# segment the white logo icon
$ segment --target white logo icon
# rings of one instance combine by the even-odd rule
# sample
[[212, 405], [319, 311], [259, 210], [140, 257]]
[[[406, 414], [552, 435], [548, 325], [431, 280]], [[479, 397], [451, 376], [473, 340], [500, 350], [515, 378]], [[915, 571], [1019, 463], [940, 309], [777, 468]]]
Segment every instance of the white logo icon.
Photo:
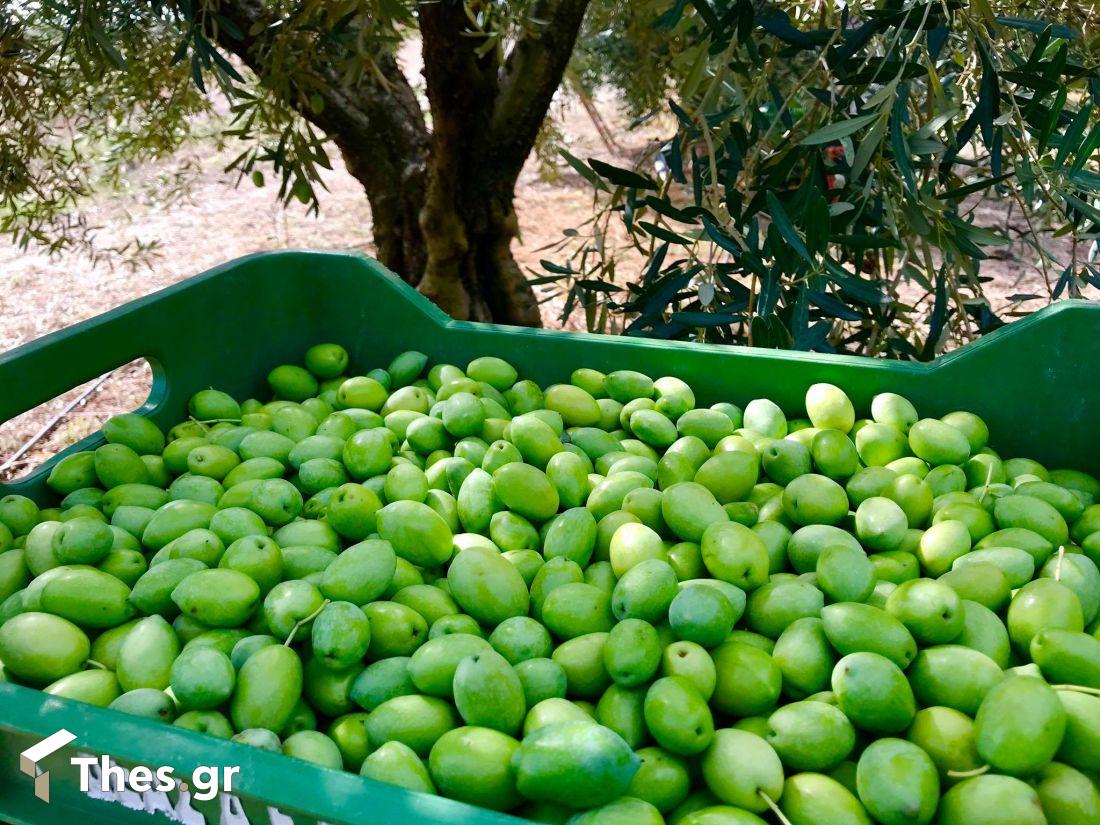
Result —
[[35, 795], [46, 803], [50, 802], [49, 783], [49, 772], [40, 772], [37, 763], [75, 740], [77, 736], [64, 729], [62, 729], [24, 751], [20, 755], [20, 770], [34, 779]]

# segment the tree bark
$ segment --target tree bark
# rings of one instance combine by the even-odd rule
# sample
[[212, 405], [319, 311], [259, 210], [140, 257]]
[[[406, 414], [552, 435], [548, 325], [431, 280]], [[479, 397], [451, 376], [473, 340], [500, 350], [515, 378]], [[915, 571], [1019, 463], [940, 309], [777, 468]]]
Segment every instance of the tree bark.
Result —
[[461, 193], [457, 198], [444, 186], [431, 186], [421, 214], [421, 225], [426, 241], [428, 260], [419, 290], [455, 318], [534, 326], [541, 325], [538, 305], [532, 289], [512, 253], [511, 246], [518, 233], [518, 222], [514, 208], [512, 187], [501, 184], [486, 184], [475, 179], [476, 171], [459, 176], [457, 189]]
[[[315, 60], [315, 65], [297, 67], [290, 86], [320, 94], [325, 105], [318, 111], [303, 102], [310, 94], [291, 95], [288, 103], [330, 136], [343, 155], [349, 172], [363, 185], [372, 209], [377, 258], [456, 318], [537, 326], [541, 324], [536, 298], [510, 249], [519, 232], [514, 205], [514, 187], [567, 65], [589, 0], [535, 0], [529, 13], [529, 25], [503, 59], [496, 47], [477, 53], [484, 42], [471, 28], [462, 0], [423, 0], [418, 7], [432, 128], [430, 135], [418, 99], [391, 54], [374, 56], [377, 72], [349, 87], [340, 76], [337, 61]], [[234, 37], [215, 25], [207, 28], [223, 48], [239, 56], [258, 76], [264, 77], [269, 39], [283, 34], [263, 0], [222, 0], [218, 11], [246, 35]]]
[[389, 88], [379, 96], [370, 95], [360, 107], [351, 109], [346, 105], [328, 105], [333, 93], [322, 94], [327, 103], [320, 114], [312, 114], [313, 121], [330, 135], [340, 150], [348, 170], [363, 186], [371, 206], [376, 255], [384, 265], [415, 286], [420, 282], [427, 263], [426, 245], [418, 220], [427, 185], [427, 154], [429, 138], [418, 100], [393, 57], [386, 54], [375, 59]]
[[510, 250], [519, 228], [514, 206], [514, 188], [571, 54], [589, 0], [538, 0], [530, 12], [530, 29], [520, 36], [502, 65], [496, 47], [479, 55], [483, 40], [471, 35], [461, 0], [423, 0], [418, 7], [424, 50], [425, 79], [433, 123], [428, 165], [428, 190], [420, 220], [429, 256], [420, 290], [454, 317], [536, 326], [542, 323], [535, 295]]
[[420, 218], [428, 255], [421, 291], [454, 317], [529, 325], [540, 324], [535, 297], [511, 255], [510, 245], [518, 230], [512, 200], [518, 170], [492, 156], [492, 115], [498, 92], [499, 57], [495, 47], [479, 55], [483, 40], [469, 34], [463, 4], [454, 0], [428, 0], [419, 5], [427, 93], [433, 119], [427, 192]]

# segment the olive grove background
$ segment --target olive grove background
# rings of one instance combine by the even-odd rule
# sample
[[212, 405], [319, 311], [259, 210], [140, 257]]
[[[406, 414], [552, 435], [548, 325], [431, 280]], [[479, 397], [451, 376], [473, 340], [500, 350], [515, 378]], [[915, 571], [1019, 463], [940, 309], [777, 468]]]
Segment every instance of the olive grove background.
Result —
[[[162, 2], [0, 0], [0, 347], [9, 348], [247, 252], [288, 246], [365, 249], [456, 316], [663, 337], [927, 359], [1056, 299], [1096, 296], [1100, 126], [1096, 4], [1078, 2], [733, 0], [343, 0], [177, 0]], [[7, 473], [96, 428], [106, 415], [139, 405], [148, 389], [148, 371], [137, 365], [117, 370]], [[0, 463], [70, 401], [70, 396], [0, 429]]]

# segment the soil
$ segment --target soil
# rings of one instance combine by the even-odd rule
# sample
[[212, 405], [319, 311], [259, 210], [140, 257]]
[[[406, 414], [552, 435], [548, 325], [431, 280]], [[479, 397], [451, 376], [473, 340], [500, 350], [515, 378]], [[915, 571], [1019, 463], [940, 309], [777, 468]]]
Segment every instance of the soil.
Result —
[[[135, 240], [156, 245], [153, 259], [146, 264], [95, 265], [86, 254], [77, 251], [52, 257], [0, 241], [0, 353], [204, 271], [214, 265], [255, 251], [288, 248], [372, 250], [370, 209], [359, 184], [347, 173], [334, 152], [334, 170], [325, 176], [319, 215], [309, 215], [301, 205], [282, 206], [273, 187], [257, 188], [247, 181], [236, 187], [234, 176], [222, 172], [227, 154], [196, 145], [171, 162], [133, 169], [129, 191], [105, 195], [87, 205], [86, 213], [101, 247], [119, 246]], [[117, 369], [80, 404], [66, 414], [22, 456], [14, 458], [16, 452], [88, 388], [78, 388], [0, 426], [0, 479], [19, 477], [62, 448], [99, 428], [108, 416], [138, 408], [148, 395], [151, 378], [148, 366], [141, 362]], [[564, 165], [548, 180], [533, 158], [522, 175], [516, 198], [522, 236], [515, 249], [518, 260], [535, 274], [545, 274], [537, 262], [548, 255], [544, 248], [561, 240], [565, 229], [582, 226], [593, 212], [590, 186]], [[598, 157], [629, 164], [669, 131], [668, 124], [652, 121], [640, 129], [627, 132], [611, 98], [596, 101], [611, 127], [617, 146], [609, 150], [581, 105], [565, 105], [559, 114], [562, 145], [579, 158]], [[1015, 293], [1048, 293], [1039, 273], [1024, 261], [1011, 259], [1026, 252], [1017, 245], [1009, 258], [990, 260], [982, 270], [996, 279], [991, 285], [995, 307]], [[186, 199], [162, 200], [152, 185], [182, 159], [198, 168]], [[548, 327], [584, 328], [584, 317], [576, 314], [561, 323], [561, 298], [551, 298], [543, 304], [543, 322]], [[998, 204], [980, 204], [988, 225], [1003, 225], [1008, 213]], [[620, 271], [629, 271], [629, 256]]]

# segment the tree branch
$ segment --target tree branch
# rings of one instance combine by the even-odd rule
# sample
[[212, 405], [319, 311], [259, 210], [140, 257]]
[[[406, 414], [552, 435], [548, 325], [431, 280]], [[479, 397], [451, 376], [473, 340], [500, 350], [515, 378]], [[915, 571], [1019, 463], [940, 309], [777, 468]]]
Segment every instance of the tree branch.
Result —
[[500, 83], [500, 91], [492, 118], [491, 133], [493, 137], [492, 150], [503, 163], [516, 166], [517, 174], [533, 145], [567, 66], [590, 0], [536, 0], [530, 14], [530, 28], [514, 45], [505, 62]]
[[[423, 199], [429, 135], [417, 96], [391, 53], [381, 52], [372, 57], [377, 73], [367, 72], [355, 85], [347, 83], [341, 75], [340, 62], [324, 50], [310, 54], [315, 58], [304, 65], [294, 65], [292, 76], [279, 78], [291, 89], [286, 103], [325, 132], [341, 150], [349, 170], [364, 186], [372, 207], [379, 258], [409, 280], [417, 280], [424, 260], [409, 260], [408, 250], [421, 246], [418, 237], [413, 244], [408, 232], [419, 232], [416, 217]], [[237, 37], [203, 19], [205, 32], [222, 48], [240, 58], [261, 80], [274, 73], [267, 61], [274, 38], [282, 34], [281, 27], [271, 27], [280, 20], [259, 0], [221, 0], [217, 12], [232, 23], [242, 36]], [[312, 94], [320, 95], [324, 105], [317, 110], [307, 102]]]

